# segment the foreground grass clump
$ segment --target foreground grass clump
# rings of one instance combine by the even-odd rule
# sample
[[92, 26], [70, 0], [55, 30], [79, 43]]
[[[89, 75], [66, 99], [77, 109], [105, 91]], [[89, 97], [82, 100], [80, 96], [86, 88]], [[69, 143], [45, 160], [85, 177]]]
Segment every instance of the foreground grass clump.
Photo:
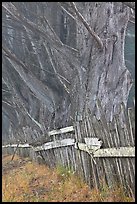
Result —
[[2, 201], [5, 202], [54, 202], [64, 202], [62, 201], [71, 202], [101, 202], [105, 201], [112, 202], [132, 202], [133, 200], [132, 198], [125, 196], [125, 195], [121, 187], [116, 187], [111, 190], [104, 183], [100, 191], [95, 188], [91, 190], [84, 182], [84, 181], [77, 176], [75, 174], [71, 169], [65, 168], [60, 165], [58, 165], [55, 169], [51, 169], [44, 165], [39, 165], [29, 160], [29, 158], [21, 159], [16, 155], [11, 163], [10, 161], [12, 156], [4, 156], [2, 166], [3, 167], [2, 178]]

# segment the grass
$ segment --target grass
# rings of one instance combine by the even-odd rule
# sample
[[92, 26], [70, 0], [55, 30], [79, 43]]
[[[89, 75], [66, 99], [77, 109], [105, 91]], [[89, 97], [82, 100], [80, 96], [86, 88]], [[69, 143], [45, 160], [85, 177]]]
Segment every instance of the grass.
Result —
[[135, 201], [131, 198], [126, 196], [123, 191], [121, 187], [116, 186], [116, 187], [110, 190], [106, 184], [102, 184], [102, 188], [100, 191], [95, 188], [91, 190], [83, 180], [77, 176], [75, 174], [71, 169], [65, 168], [59, 164], [55, 169], [51, 169], [44, 165], [39, 165], [29, 160], [29, 158], [22, 159], [15, 155], [14, 160], [10, 162], [12, 156], [4, 156], [2, 165], [3, 169], [2, 174], [2, 202], [64, 202], [62, 201], [71, 202], [102, 202], [106, 201], [111, 202], [131, 202]]

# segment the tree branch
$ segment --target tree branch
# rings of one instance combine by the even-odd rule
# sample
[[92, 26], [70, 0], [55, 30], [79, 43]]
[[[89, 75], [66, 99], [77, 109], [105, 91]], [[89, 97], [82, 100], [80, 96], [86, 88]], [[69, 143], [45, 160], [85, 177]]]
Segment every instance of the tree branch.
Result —
[[133, 8], [131, 9], [135, 10], [135, 2], [123, 2], [123, 4], [124, 4], [130, 8]]
[[134, 24], [135, 24], [135, 16], [131, 15], [130, 16], [129, 21]]
[[[77, 54], [77, 50], [68, 46], [61, 43], [56, 39], [51, 34], [51, 30], [47, 29], [45, 33], [45, 30], [39, 25], [37, 25], [29, 20], [25, 18], [25, 17], [18, 13], [18, 11], [16, 7], [10, 2], [3, 2], [2, 5], [5, 10], [9, 12], [8, 13], [14, 17], [14, 19], [20, 21], [23, 25], [25, 29], [26, 27], [33, 32], [38, 34], [47, 42], [59, 52], [63, 54], [66, 60], [69, 60], [70, 63], [77, 67], [78, 66], [78, 62], [76, 54]], [[68, 57], [69, 55], [69, 59]]]
[[86, 21], [82, 15], [78, 10], [74, 2], [70, 2], [72, 7], [74, 10], [78, 18], [83, 24], [92, 36], [94, 37], [98, 44], [102, 51], [103, 47], [103, 43], [100, 38], [93, 30], [90, 26]]
[[54, 105], [52, 99], [50, 97], [50, 92], [48, 88], [43, 85], [41, 81], [40, 81], [31, 73], [30, 73], [25, 64], [20, 61], [15, 55], [11, 53], [11, 51], [3, 46], [2, 48], [6, 54], [6, 58], [7, 57], [14, 68], [18, 73], [22, 79], [26, 84], [39, 100], [40, 100], [44, 103], [45, 103], [50, 112], [54, 112]]
[[69, 11], [65, 9], [63, 5], [61, 3], [63, 2], [57, 2], [62, 9], [63, 10], [73, 19], [77, 21], [77, 20]]
[[14, 107], [16, 106], [12, 105], [6, 101], [2, 100], [2, 103], [4, 103], [9, 106], [13, 108], [16, 108]]
[[67, 87], [63, 82], [60, 77], [60, 75], [58, 75], [58, 74], [53, 61], [53, 56], [52, 56], [50, 51], [45, 44], [44, 42], [44, 45], [49, 58], [51, 64], [53, 68], [56, 75], [60, 82], [63, 86], [66, 92], [69, 93], [69, 89]]

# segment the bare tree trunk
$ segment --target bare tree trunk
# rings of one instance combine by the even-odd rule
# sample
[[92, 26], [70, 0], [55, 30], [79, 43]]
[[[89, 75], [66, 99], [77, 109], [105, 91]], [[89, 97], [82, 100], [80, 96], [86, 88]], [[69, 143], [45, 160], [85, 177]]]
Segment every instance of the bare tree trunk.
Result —
[[114, 113], [118, 113], [118, 107], [121, 102], [124, 102], [125, 106], [127, 104], [127, 100], [131, 86], [131, 77], [129, 72], [125, 66], [124, 52], [125, 34], [126, 29], [128, 21], [128, 10], [122, 3], [106, 2], [84, 2], [80, 3], [77, 3], [79, 10], [88, 23], [100, 37], [104, 43], [103, 51], [100, 51], [97, 46], [95, 39], [91, 36], [87, 30], [84, 25], [78, 24], [77, 29], [77, 45], [80, 52], [80, 60], [81, 64], [79, 68], [79, 74], [76, 79], [78, 86], [76, 87], [75, 94], [78, 93], [77, 96], [76, 107], [78, 107], [78, 110], [82, 116], [86, 109], [88, 109], [95, 114], [97, 114], [95, 105], [96, 103], [96, 99], [99, 99], [103, 108], [106, 113], [108, 120], [112, 119]]

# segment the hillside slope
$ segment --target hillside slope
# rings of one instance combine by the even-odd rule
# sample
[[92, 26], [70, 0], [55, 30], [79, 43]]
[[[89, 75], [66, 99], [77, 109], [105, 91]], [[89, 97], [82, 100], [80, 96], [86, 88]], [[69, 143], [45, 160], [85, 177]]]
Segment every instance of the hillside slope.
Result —
[[64, 202], [62, 201], [70, 202], [70, 201], [74, 202], [78, 201], [79, 202], [101, 202], [105, 201], [124, 202], [122, 201], [133, 202], [132, 198], [126, 197], [120, 187], [114, 188], [113, 191], [108, 189], [107, 185], [103, 185], [101, 190], [99, 191], [95, 189], [90, 190], [88, 186], [79, 178], [74, 173], [67, 169], [59, 165], [56, 169], [50, 169], [44, 165], [39, 165], [33, 162], [28, 158], [23, 159], [15, 155], [14, 159], [15, 160], [11, 161], [12, 156], [5, 155], [3, 156], [2, 169], [2, 202], [54, 202], [52, 201], [59, 202]]

